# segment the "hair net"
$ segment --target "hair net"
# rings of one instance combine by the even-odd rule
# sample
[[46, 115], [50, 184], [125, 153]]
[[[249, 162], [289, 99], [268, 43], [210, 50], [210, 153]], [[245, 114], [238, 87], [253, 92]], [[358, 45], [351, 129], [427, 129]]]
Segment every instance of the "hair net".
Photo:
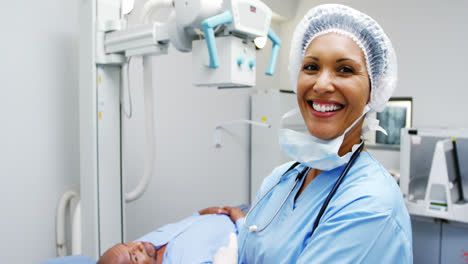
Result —
[[397, 77], [397, 69], [396, 56], [390, 40], [377, 22], [367, 15], [349, 7], [343, 5], [333, 4], [324, 4], [311, 9], [297, 26], [293, 35], [291, 46], [289, 66], [290, 74], [294, 89], [296, 91], [298, 77], [304, 56], [305, 51], [315, 37], [328, 33], [333, 32], [345, 35], [353, 39], [362, 50], [364, 54], [367, 68], [371, 85], [371, 98], [368, 105], [371, 111], [382, 111], [393, 92], [396, 85]]

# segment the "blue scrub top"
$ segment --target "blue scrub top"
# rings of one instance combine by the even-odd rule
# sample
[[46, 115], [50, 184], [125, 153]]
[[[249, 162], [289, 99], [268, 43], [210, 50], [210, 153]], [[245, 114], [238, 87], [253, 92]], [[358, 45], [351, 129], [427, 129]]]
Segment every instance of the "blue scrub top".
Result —
[[166, 225], [136, 240], [152, 243], [157, 249], [167, 244], [163, 259], [163, 264], [169, 264], [173, 263], [178, 264], [189, 264], [212, 263], [213, 257], [219, 248], [227, 246], [230, 233], [237, 233], [236, 227], [228, 216], [211, 214], [205, 215], [200, 215], [197, 213], [176, 223]]
[[[319, 211], [331, 189], [343, 170], [344, 166], [319, 174], [304, 190], [295, 201], [295, 197], [304, 179], [296, 187], [272, 223], [263, 232], [249, 232], [244, 226], [239, 231], [239, 263], [412, 263], [412, 237], [410, 219], [399, 188], [395, 181], [383, 167], [367, 152], [362, 152], [349, 171], [333, 197], [321, 219], [317, 228], [311, 237], [313, 225]], [[299, 172], [303, 169], [305, 165], [300, 165], [283, 176], [281, 180], [250, 214], [247, 225], [257, 225], [260, 229], [268, 222], [293, 186]], [[257, 200], [273, 186], [281, 176], [292, 164], [292, 161], [277, 168], [264, 181], [257, 196]], [[244, 218], [235, 223], [240, 226]]]

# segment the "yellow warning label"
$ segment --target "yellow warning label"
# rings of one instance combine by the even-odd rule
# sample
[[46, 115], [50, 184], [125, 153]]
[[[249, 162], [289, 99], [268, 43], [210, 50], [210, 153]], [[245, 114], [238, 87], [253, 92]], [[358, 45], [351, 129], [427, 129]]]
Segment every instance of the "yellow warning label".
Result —
[[99, 74], [98, 79], [98, 83], [101, 84], [102, 82], [102, 78]]
[[102, 118], [102, 112], [99, 112], [98, 115], [99, 120], [103, 119]]
[[267, 117], [263, 116], [261, 120], [264, 122], [268, 121], [267, 120]]

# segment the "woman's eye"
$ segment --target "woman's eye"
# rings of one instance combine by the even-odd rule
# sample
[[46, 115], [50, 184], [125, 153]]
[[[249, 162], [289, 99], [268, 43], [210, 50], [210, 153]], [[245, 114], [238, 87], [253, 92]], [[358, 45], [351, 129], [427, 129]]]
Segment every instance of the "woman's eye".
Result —
[[341, 67], [339, 70], [340, 73], [354, 73], [354, 71], [351, 67], [345, 66], [346, 67]]
[[318, 70], [318, 67], [316, 65], [310, 64], [306, 64], [305, 66], [304, 64], [303, 70], [308, 71], [314, 71]]

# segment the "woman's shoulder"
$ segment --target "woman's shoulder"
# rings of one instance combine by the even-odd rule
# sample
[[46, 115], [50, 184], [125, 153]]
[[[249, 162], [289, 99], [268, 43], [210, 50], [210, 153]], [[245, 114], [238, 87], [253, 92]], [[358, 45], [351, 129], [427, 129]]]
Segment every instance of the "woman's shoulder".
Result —
[[367, 152], [362, 152], [356, 162], [351, 168], [338, 189], [335, 195], [333, 204], [330, 209], [328, 217], [357, 216], [365, 216], [371, 218], [377, 216], [385, 218], [385, 216], [401, 228], [409, 238], [411, 234], [411, 228], [410, 219], [403, 198], [402, 194], [397, 183], [387, 170]]
[[362, 152], [359, 157], [351, 168], [347, 176], [348, 180], [355, 183], [359, 183], [356, 187], [366, 188], [370, 185], [376, 185], [383, 188], [389, 188], [395, 190], [399, 189], [398, 184], [388, 171], [368, 152]]
[[272, 181], [276, 181], [281, 177], [283, 177], [285, 181], [286, 180], [292, 177], [293, 174], [296, 175], [295, 173], [287, 173], [285, 172], [291, 171], [291, 172], [303, 170], [302, 169], [306, 166], [302, 164], [294, 165], [297, 163], [294, 161], [290, 161], [280, 165], [273, 169], [273, 170], [270, 174], [265, 180], [266, 181], [268, 179]]
[[[259, 191], [259, 194], [261, 194], [272, 187], [276, 182], [278, 182], [283, 175], [288, 177], [284, 177], [285, 180], [288, 179], [291, 174], [285, 175], [285, 174], [295, 163], [294, 161], [290, 161], [283, 164], [274, 168], [270, 174], [264, 179]], [[294, 170], [300, 169], [299, 168], [304, 165], [299, 165], [294, 168]]]
[[346, 176], [340, 189], [340, 194], [337, 198], [337, 202], [342, 203], [343, 206], [361, 208], [371, 212], [376, 212], [380, 213], [385, 212], [389, 214], [396, 215], [407, 214], [401, 192], [397, 183], [387, 170], [367, 152], [362, 152], [359, 158], [351, 168], [349, 172]]

